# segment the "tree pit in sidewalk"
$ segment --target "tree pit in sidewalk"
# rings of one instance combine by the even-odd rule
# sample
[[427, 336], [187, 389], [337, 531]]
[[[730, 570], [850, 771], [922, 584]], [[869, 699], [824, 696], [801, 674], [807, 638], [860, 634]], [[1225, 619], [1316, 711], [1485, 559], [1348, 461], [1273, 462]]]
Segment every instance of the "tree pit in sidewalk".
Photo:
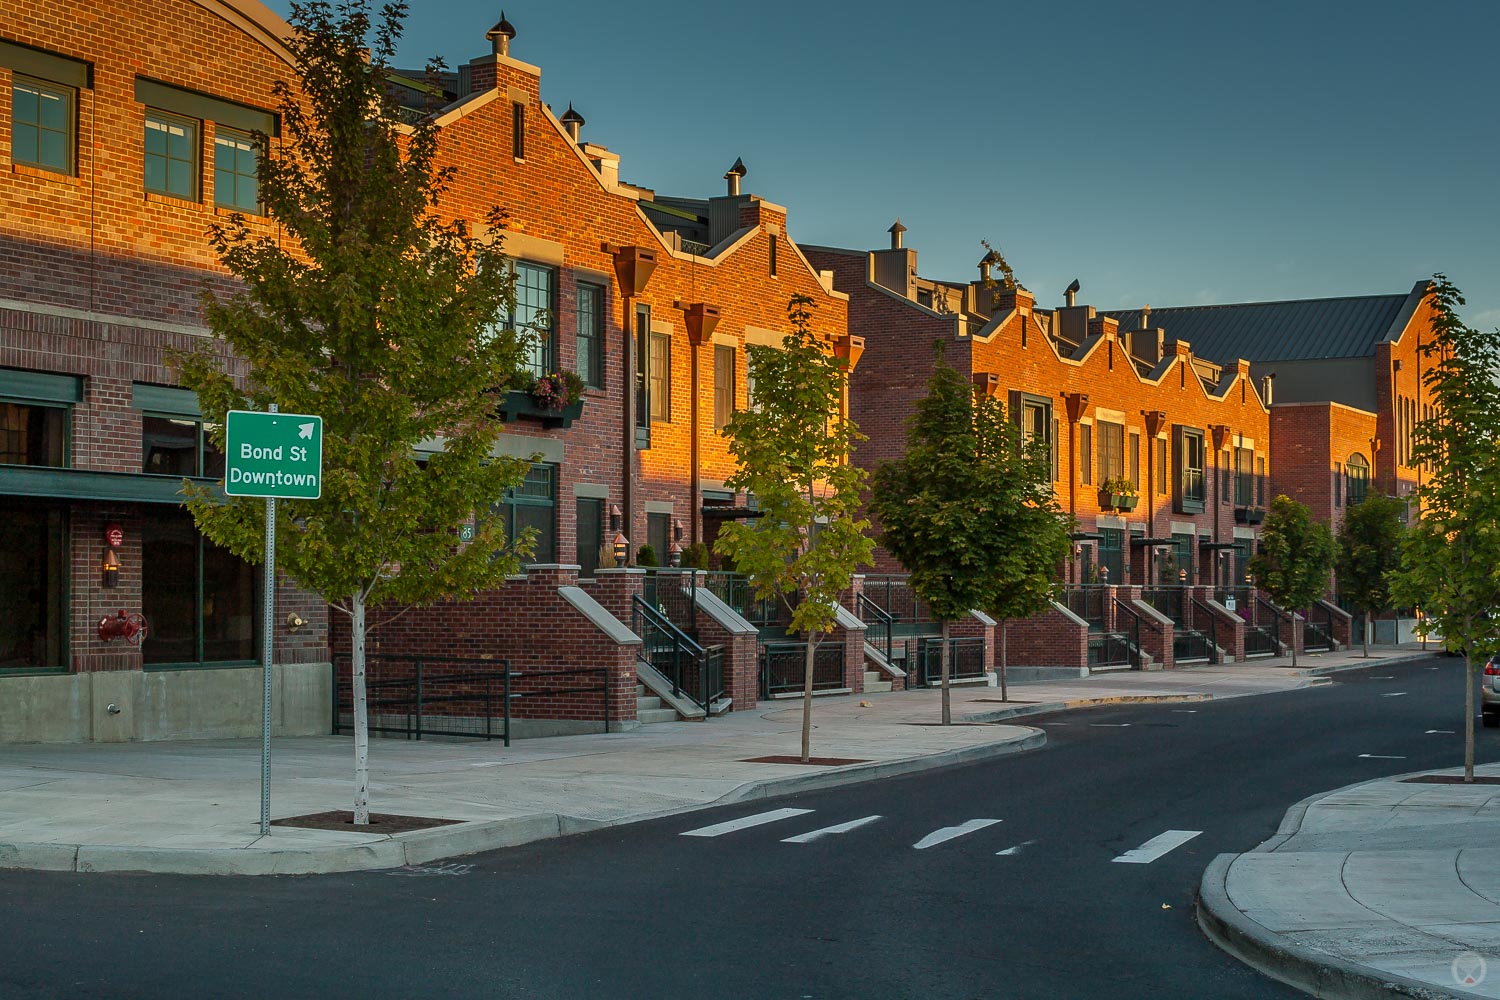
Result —
[[829, 757], [810, 757], [806, 762], [796, 755], [771, 755], [756, 758], [744, 759], [740, 762], [775, 764], [802, 764], [818, 766], [841, 766], [868, 763], [871, 761], [861, 759], [852, 759]]
[[325, 812], [275, 819], [270, 825], [289, 827], [348, 832], [365, 832], [385, 834], [395, 834], [451, 825], [463, 822], [459, 820], [371, 813], [369, 826], [354, 826], [352, 810], [334, 810]]
[[1429, 774], [1400, 779], [1401, 783], [1411, 783], [1457, 785], [1469, 784], [1482, 785], [1500, 785], [1500, 776], [1488, 775], [1475, 775], [1472, 781], [1465, 781], [1464, 776], [1460, 774], [1455, 775], [1443, 774]]

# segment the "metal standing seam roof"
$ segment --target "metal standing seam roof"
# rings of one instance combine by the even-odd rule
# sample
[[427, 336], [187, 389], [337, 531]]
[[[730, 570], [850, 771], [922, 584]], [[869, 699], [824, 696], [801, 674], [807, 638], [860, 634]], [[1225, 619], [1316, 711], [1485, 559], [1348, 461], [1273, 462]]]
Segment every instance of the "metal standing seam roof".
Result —
[[[1371, 357], [1377, 343], [1383, 340], [1407, 301], [1407, 294], [1403, 294], [1150, 309], [1149, 323], [1164, 330], [1167, 338], [1189, 341], [1195, 355], [1227, 365], [1240, 358], [1261, 362]], [[1103, 312], [1119, 321], [1121, 332], [1140, 327], [1141, 310]]]

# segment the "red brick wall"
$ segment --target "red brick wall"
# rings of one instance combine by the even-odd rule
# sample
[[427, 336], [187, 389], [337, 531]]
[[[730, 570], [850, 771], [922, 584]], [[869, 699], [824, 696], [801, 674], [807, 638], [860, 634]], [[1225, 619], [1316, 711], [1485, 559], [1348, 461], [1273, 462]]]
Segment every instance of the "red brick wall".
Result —
[[1081, 667], [1087, 663], [1088, 627], [1056, 608], [1030, 619], [1009, 621], [1007, 629], [1007, 665]]

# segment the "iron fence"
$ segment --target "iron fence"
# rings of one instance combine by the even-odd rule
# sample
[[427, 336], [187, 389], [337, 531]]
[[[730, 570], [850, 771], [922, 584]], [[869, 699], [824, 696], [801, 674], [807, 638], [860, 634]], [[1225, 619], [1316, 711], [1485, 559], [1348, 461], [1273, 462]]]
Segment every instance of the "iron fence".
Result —
[[1092, 633], [1102, 633], [1105, 629], [1105, 616], [1107, 589], [1102, 585], [1074, 585], [1064, 588], [1064, 601], [1069, 610], [1087, 622]]
[[1335, 645], [1334, 636], [1333, 613], [1325, 607], [1316, 606], [1305, 611], [1304, 638], [1304, 651], [1331, 651]]
[[863, 591], [867, 599], [891, 618], [894, 629], [909, 633], [924, 626], [939, 626], [926, 603], [918, 598], [910, 584], [909, 576], [898, 574], [879, 574], [865, 576]]
[[685, 697], [704, 709], [706, 715], [711, 715], [714, 704], [725, 695], [722, 647], [716, 646], [705, 649], [658, 611], [640, 597], [634, 597], [632, 609], [632, 630], [642, 640], [637, 655], [638, 659], [652, 667], [672, 684], [673, 697]]
[[648, 568], [643, 580], [642, 595], [643, 600], [689, 636], [696, 636], [698, 630], [696, 601], [694, 592], [698, 584], [699, 570], [671, 568]]
[[1178, 626], [1186, 626], [1185, 612], [1186, 608], [1185, 588], [1181, 586], [1158, 586], [1142, 588], [1142, 599], [1171, 620]]
[[[949, 671], [950, 681], [984, 677], [985, 642], [984, 637], [970, 637], [953, 637], [949, 638]], [[939, 637], [925, 637], [918, 641], [917, 684], [923, 686], [933, 686], [941, 683], [941, 653], [943, 640]]]
[[1101, 632], [1091, 634], [1088, 643], [1088, 667], [1093, 668], [1128, 666], [1135, 666], [1135, 653], [1126, 637], [1118, 633]]
[[[805, 662], [807, 642], [766, 642], [759, 645], [760, 697], [770, 698], [776, 695], [803, 691], [805, 684]], [[836, 690], [844, 687], [845, 648], [842, 643], [825, 641], [818, 644], [814, 652], [813, 690]]]
[[1223, 663], [1222, 645], [1219, 641], [1220, 624], [1217, 613], [1203, 601], [1193, 598], [1195, 624], [1206, 625], [1206, 632], [1201, 628], [1196, 631], [1205, 636], [1210, 648], [1210, 657], [1214, 663]]
[[747, 575], [726, 571], [707, 571], [700, 574], [700, 583], [748, 621], [762, 629], [768, 629], [778, 625], [784, 626], [790, 622], [790, 612], [783, 600], [757, 598]]

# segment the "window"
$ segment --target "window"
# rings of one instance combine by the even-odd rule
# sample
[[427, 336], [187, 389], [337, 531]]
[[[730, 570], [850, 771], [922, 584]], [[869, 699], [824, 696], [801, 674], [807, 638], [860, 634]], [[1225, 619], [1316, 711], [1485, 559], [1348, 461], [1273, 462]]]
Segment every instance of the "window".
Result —
[[1350, 456], [1346, 464], [1346, 471], [1348, 480], [1347, 489], [1347, 502], [1351, 506], [1361, 503], [1366, 497], [1368, 490], [1370, 471], [1370, 467], [1366, 458], [1361, 454], [1356, 453]]
[[1102, 481], [1118, 480], [1124, 477], [1124, 426], [1117, 424], [1101, 422], [1098, 426], [1099, 440], [1099, 470]]
[[659, 567], [669, 565], [671, 538], [671, 514], [663, 512], [649, 512], [647, 516], [647, 544], [652, 547]]
[[150, 474], [192, 477], [221, 478], [225, 471], [225, 461], [208, 432], [213, 426], [188, 417], [144, 415], [142, 419], [142, 438], [143, 472]]
[[1139, 491], [1140, 485], [1140, 435], [1132, 431], [1129, 435], [1129, 480]]
[[68, 558], [64, 509], [29, 497], [18, 501], [0, 500], [0, 522], [6, 526], [0, 533], [0, 563], [9, 586], [0, 587], [0, 674], [9, 671], [64, 670], [67, 665], [65, 637], [67, 599], [66, 572]]
[[1231, 461], [1231, 450], [1226, 449], [1221, 451], [1218, 457], [1219, 480], [1218, 493], [1219, 502], [1225, 504], [1230, 503], [1233, 489]]
[[1178, 441], [1178, 510], [1185, 513], [1203, 513], [1206, 498], [1205, 465], [1205, 444], [1202, 430], [1190, 428], [1179, 428]]
[[1341, 463], [1334, 463], [1333, 478], [1333, 503], [1336, 508], [1342, 506], [1342, 486], [1344, 477]]
[[[1191, 583], [1196, 579], [1194, 564], [1195, 536], [1191, 533], [1173, 532], [1172, 537], [1172, 547], [1168, 550], [1169, 556], [1168, 565], [1163, 568], [1164, 577], [1170, 575], [1170, 579], [1164, 578], [1161, 582], [1169, 585], [1184, 582]], [[1186, 578], [1181, 576], [1182, 570], [1186, 570]]]
[[514, 308], [508, 319], [508, 326], [520, 333], [526, 345], [523, 367], [536, 377], [549, 374], [554, 370], [552, 345], [555, 278], [555, 273], [551, 268], [519, 261], [515, 265], [516, 271]]
[[199, 122], [149, 108], [145, 117], [145, 190], [192, 201], [198, 200]]
[[13, 162], [66, 174], [74, 173], [76, 89], [30, 79], [17, 75], [12, 80], [12, 133], [11, 156]]
[[1093, 483], [1093, 461], [1092, 424], [1080, 424], [1078, 432], [1079, 441], [1080, 479], [1085, 486]]
[[576, 503], [576, 561], [580, 567], [579, 578], [593, 578], [599, 565], [603, 548], [603, 500], [595, 498], [577, 498]]
[[1155, 484], [1156, 491], [1162, 495], [1170, 493], [1170, 483], [1168, 453], [1168, 445], [1166, 441], [1159, 438], [1154, 443], [1156, 467]]
[[587, 387], [603, 388], [603, 288], [595, 284], [579, 283], [577, 287], [577, 373]]
[[142, 576], [141, 609], [151, 625], [150, 639], [142, 645], [143, 661], [148, 664], [190, 665], [253, 661], [257, 654], [256, 573], [251, 565], [203, 537], [195, 528], [191, 516], [177, 509], [145, 510], [141, 530], [141, 562], [151, 570]]
[[215, 132], [214, 195], [216, 206], [255, 214], [260, 211], [258, 188], [258, 150], [251, 134], [217, 125]]
[[66, 430], [68, 411], [66, 407], [0, 401], [0, 465], [16, 465], [62, 467], [66, 465]]
[[1264, 506], [1265, 501], [1266, 469], [1266, 461], [1264, 457], [1258, 457], [1256, 461], [1257, 472], [1256, 479], [1255, 502], [1257, 506]]
[[649, 397], [650, 407], [650, 419], [654, 422], [671, 422], [670, 402], [671, 341], [669, 335], [653, 333], [650, 337], [649, 367], [650, 379]]
[[1046, 399], [1018, 394], [1012, 404], [1018, 410], [1023, 441], [1028, 447], [1039, 443], [1049, 451], [1052, 477], [1056, 482], [1057, 474], [1055, 424], [1052, 414], [1052, 404], [1050, 399]]
[[523, 160], [525, 156], [525, 104], [520, 102], [513, 102], [512, 107], [513, 142], [513, 157], [517, 160]]
[[521, 484], [507, 491], [505, 498], [493, 507], [495, 514], [503, 518], [506, 536], [512, 543], [528, 528], [534, 528], [536, 532], [531, 556], [522, 559], [522, 565], [555, 563], [556, 559], [556, 467], [548, 464], [532, 464]]
[[1234, 473], [1235, 477], [1234, 500], [1236, 506], [1247, 507], [1255, 504], [1254, 458], [1252, 449], [1235, 448], [1233, 452]]
[[[1102, 528], [1098, 530], [1102, 537], [1099, 543], [1099, 555], [1100, 581], [1115, 584], [1125, 584], [1125, 531], [1114, 528]], [[1106, 580], [1104, 572], [1108, 571]]]
[[769, 274], [773, 277], [777, 276], [778, 264], [778, 236], [772, 233], [769, 238]]
[[714, 352], [714, 426], [716, 431], [723, 431], [733, 414], [735, 403], [735, 378], [736, 352], [732, 346], [722, 345], [715, 345]]
[[651, 342], [650, 328], [651, 316], [649, 305], [638, 304], [636, 311], [635, 346], [635, 371], [636, 401], [635, 409], [636, 431], [636, 447], [641, 448], [649, 447], [649, 431], [651, 412], [649, 365]]

